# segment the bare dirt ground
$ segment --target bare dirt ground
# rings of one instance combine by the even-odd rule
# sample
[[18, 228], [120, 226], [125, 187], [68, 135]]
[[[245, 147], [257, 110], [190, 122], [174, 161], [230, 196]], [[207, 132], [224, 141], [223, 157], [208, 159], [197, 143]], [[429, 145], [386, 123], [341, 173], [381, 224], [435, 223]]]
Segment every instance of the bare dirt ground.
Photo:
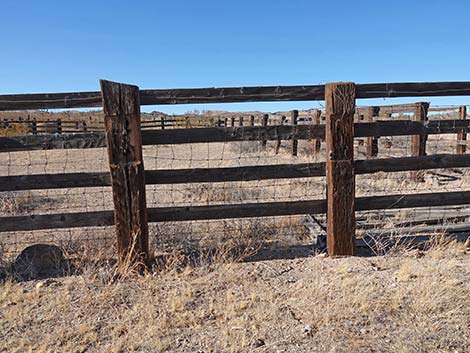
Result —
[[407, 251], [380, 257], [332, 258], [317, 256], [303, 259], [266, 261], [247, 263], [219, 262], [176, 270], [167, 270], [143, 276], [134, 276], [114, 281], [112, 268], [102, 265], [88, 267], [82, 274], [48, 280], [19, 283], [8, 281], [0, 286], [0, 352], [289, 352], [469, 352], [470, 337], [470, 256], [464, 244], [436, 244], [427, 252]]

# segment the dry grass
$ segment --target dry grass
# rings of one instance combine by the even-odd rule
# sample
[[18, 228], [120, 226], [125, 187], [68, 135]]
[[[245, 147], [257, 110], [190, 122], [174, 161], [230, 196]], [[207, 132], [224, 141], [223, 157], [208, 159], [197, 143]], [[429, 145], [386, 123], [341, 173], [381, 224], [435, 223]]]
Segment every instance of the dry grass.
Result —
[[306, 259], [248, 263], [217, 262], [205, 267], [187, 267], [180, 271], [170, 270], [114, 280], [114, 266], [103, 264], [90, 266], [81, 275], [66, 277], [38, 285], [34, 282], [21, 283], [7, 282], [0, 286], [0, 330], [4, 338], [0, 341], [0, 351], [19, 352], [252, 352], [466, 352], [470, 341], [470, 280], [470, 259], [462, 244], [436, 243], [427, 253], [409, 252], [400, 255], [368, 258], [337, 258], [311, 257]]

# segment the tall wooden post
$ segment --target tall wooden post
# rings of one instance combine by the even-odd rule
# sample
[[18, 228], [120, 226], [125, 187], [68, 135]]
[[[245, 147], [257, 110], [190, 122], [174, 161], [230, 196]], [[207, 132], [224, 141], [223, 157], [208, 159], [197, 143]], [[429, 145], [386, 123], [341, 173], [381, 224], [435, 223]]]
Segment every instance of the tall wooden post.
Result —
[[227, 127], [228, 125], [228, 119], [226, 116], [224, 119], [224, 127]]
[[[377, 157], [378, 153], [378, 138], [376, 137], [367, 137], [366, 144], [366, 157], [369, 158]], [[374, 107], [369, 107], [367, 111], [367, 122], [374, 122], [374, 117], [377, 115], [375, 111]]]
[[239, 119], [239, 126], [242, 127], [244, 122], [244, 120], [243, 116], [240, 116]]
[[148, 222], [147, 215], [144, 168], [142, 154], [142, 148], [140, 114], [140, 104], [139, 87], [102, 80], [100, 81], [102, 95], [105, 127], [113, 193], [115, 226], [117, 235], [118, 265], [120, 271], [124, 271], [130, 267], [136, 265], [141, 269], [143, 265], [149, 265]]
[[231, 117], [231, 126], [234, 127], [235, 125], [235, 117]]
[[[293, 156], [297, 156], [298, 152], [298, 140], [294, 137], [292, 141], [292, 154]], [[292, 124], [293, 125], [297, 125], [298, 123], [298, 110], [294, 110], [291, 112]]]
[[253, 116], [250, 116], [250, 126], [254, 126], [255, 124], [255, 116], [251, 115]]
[[[313, 155], [316, 156], [318, 155], [321, 149], [321, 140], [317, 138], [313, 139]], [[313, 120], [313, 125], [320, 125], [321, 123], [321, 110], [316, 110], [314, 111]]]
[[355, 102], [355, 83], [328, 83], [325, 87], [326, 113], [326, 170], [327, 192], [327, 249], [329, 255], [355, 255], [355, 215], [354, 211], [355, 191], [355, 181], [353, 165], [353, 146]]
[[[459, 132], [457, 135], [458, 144], [457, 145], [457, 153], [460, 154], [465, 154], [466, 152], [466, 145], [462, 144], [459, 144], [460, 141], [466, 141], [467, 139], [467, 133], [465, 132]], [[459, 109], [459, 116], [460, 120], [466, 120], [467, 111], [466, 110], [466, 106], [461, 106]]]
[[31, 123], [31, 131], [33, 135], [37, 135], [37, 123], [36, 118], [33, 118], [33, 119]]
[[[269, 116], [268, 114], [264, 114], [262, 120], [262, 126], [264, 127], [268, 126]], [[266, 149], [267, 145], [267, 140], [263, 140], [261, 141], [262, 147], [262, 149]]]
[[62, 134], [62, 123], [61, 119], [57, 119], [56, 124], [56, 133], [58, 134]]
[[[276, 143], [275, 152], [276, 156], [279, 153], [281, 145], [281, 141], [279, 138]], [[283, 116], [281, 118], [281, 125], [284, 125], [286, 120], [286, 118], [287, 117]]]
[[161, 122], [160, 120], [161, 126], [161, 130], [164, 130], [165, 128], [165, 117], [163, 116], [161, 116]]
[[[411, 138], [411, 156], [426, 156], [426, 147], [427, 135], [412, 135]], [[429, 103], [425, 102], [416, 103], [414, 116], [413, 119], [414, 121], [423, 122], [427, 121], [427, 114], [429, 106]], [[424, 171], [411, 171], [410, 176], [412, 180], [421, 182], [424, 181]]]

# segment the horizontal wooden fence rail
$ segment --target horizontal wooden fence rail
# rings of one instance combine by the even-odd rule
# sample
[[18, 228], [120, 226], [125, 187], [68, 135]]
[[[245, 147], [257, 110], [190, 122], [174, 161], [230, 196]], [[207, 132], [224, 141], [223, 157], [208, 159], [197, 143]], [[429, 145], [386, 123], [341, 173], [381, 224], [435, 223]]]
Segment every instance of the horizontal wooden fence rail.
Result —
[[[148, 208], [148, 222], [163, 222], [205, 220], [263, 217], [315, 214], [321, 214], [326, 212], [326, 200], [295, 201], [216, 205], [212, 206], [189, 206]], [[0, 217], [0, 232], [25, 231], [66, 228], [110, 226], [114, 224], [113, 210], [105, 211], [19, 216]], [[462, 205], [470, 204], [470, 191], [431, 193], [361, 197], [355, 198], [355, 211], [361, 211], [423, 207]]]
[[[289, 164], [215, 168], [170, 169], [166, 170], [145, 170], [146, 185], [193, 183], [246, 181], [276, 179], [287, 179], [317, 177], [325, 177], [325, 162], [313, 163]], [[105, 172], [89, 173], [34, 174], [30, 175], [6, 176], [0, 177], [0, 192], [11, 191], [91, 187], [105, 187], [111, 185], [109, 173]], [[354, 161], [354, 171], [356, 175], [367, 174], [379, 172], [396, 172], [448, 168], [463, 168], [470, 167], [470, 155], [439, 154], [435, 155], [412, 157], [403, 157]]]
[[[174, 129], [168, 130], [142, 131], [142, 145], [159, 145], [197, 143], [246, 141], [269, 140], [288, 140], [297, 139], [301, 140], [324, 139], [325, 125], [280, 125], [272, 126], [217, 127], [192, 129]], [[355, 124], [354, 137], [385, 136], [395, 136], [445, 134], [449, 134], [461, 132], [470, 132], [470, 120], [434, 120], [421, 122], [417, 121], [400, 121], [361, 122]], [[106, 143], [104, 133], [96, 132], [87, 133], [52, 135], [35, 135], [7, 137], [0, 137], [0, 152], [55, 149], [93, 148], [106, 147]]]
[[[183, 89], [166, 89], [140, 90], [140, 101], [141, 105], [192, 104], [199, 103], [222, 103], [245, 102], [276, 101], [310, 101], [325, 100], [325, 85], [299, 85], [297, 86], [276, 86], [205, 88]], [[470, 96], [470, 82], [433, 82], [411, 83], [380, 83], [356, 84], [356, 98], [411, 97], [454, 96]], [[27, 94], [16, 94], [0, 95], [0, 111], [13, 110], [44, 109], [67, 108], [97, 107], [102, 105], [101, 92], [96, 91], [90, 92], [49, 93]]]

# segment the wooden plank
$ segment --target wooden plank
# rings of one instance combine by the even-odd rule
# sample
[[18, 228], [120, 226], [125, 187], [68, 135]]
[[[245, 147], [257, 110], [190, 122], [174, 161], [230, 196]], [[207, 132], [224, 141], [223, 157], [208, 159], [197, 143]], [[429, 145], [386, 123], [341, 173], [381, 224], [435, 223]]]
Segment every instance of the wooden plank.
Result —
[[125, 271], [129, 265], [149, 264], [150, 260], [148, 238], [148, 226], [146, 202], [144, 167], [143, 163], [140, 118], [139, 87], [102, 80], [100, 82], [102, 93], [104, 118], [114, 204], [115, 227], [117, 236], [118, 266], [120, 271]]
[[[422, 134], [420, 135], [415, 135], [411, 137], [411, 156], [426, 156], [426, 147], [427, 135]], [[414, 116], [412, 120], [424, 123], [427, 119], [427, 110], [429, 107], [429, 103], [419, 102], [421, 103], [416, 103]], [[424, 177], [423, 173], [416, 171], [412, 171], [410, 174], [411, 180], [415, 181], [424, 182]]]
[[396, 113], [413, 113], [415, 110], [415, 103], [407, 103], [403, 104], [399, 104], [385, 105], [365, 107], [356, 107], [356, 113], [360, 115], [367, 115], [369, 110], [372, 108], [375, 112], [375, 116], [384, 115], [390, 115]]
[[[219, 127], [191, 129], [152, 130], [142, 131], [142, 137], [143, 145], [160, 145], [194, 143], [247, 141], [266, 140], [290, 140], [294, 138], [301, 140], [321, 139], [325, 137], [324, 125], [288, 125], [282, 126], [277, 125], [264, 127], [260, 126], [251, 127], [217, 128]], [[431, 120], [423, 123], [415, 121], [383, 121], [371, 123], [361, 123], [355, 124], [354, 137], [383, 136], [403, 136], [421, 134], [454, 134], [460, 131], [470, 132], [470, 120]], [[54, 135], [46, 135], [6, 137], [0, 137], [0, 152], [8, 152], [32, 150], [84, 148], [97, 148], [106, 146], [104, 133], [95, 132], [93, 133], [85, 133]]]
[[[145, 171], [146, 185], [193, 183], [246, 181], [276, 179], [285, 179], [315, 177], [325, 177], [325, 163], [302, 163], [300, 164], [290, 164], [268, 165], [235, 167], [150, 170]], [[111, 186], [109, 173], [79, 173], [41, 174], [10, 176], [0, 176], [0, 192], [11, 191], [93, 187], [102, 187]], [[405, 157], [354, 161], [354, 171], [356, 175], [380, 172], [399, 172], [415, 170], [454, 168], [470, 168], [470, 155], [442, 154], [416, 157]]]
[[327, 248], [329, 256], [342, 255], [354, 255], [355, 221], [354, 207], [355, 187], [353, 160], [354, 117], [355, 109], [355, 85], [351, 83], [332, 83], [326, 85], [325, 91], [326, 107], [326, 170], [327, 192]]
[[[148, 208], [148, 218], [150, 222], [184, 221], [199, 220], [243, 218], [314, 214], [324, 214], [327, 209], [327, 200], [310, 200], [306, 201], [272, 202], [222, 205], [212, 206], [189, 206]], [[91, 212], [20, 216], [0, 217], [0, 232], [26, 231], [46, 229], [105, 226], [114, 224], [113, 211], [97, 211]], [[456, 192], [428, 193], [420, 194], [376, 196], [355, 198], [355, 211], [361, 211], [389, 209], [466, 205], [470, 204], [470, 191]]]
[[[299, 113], [298, 110], [293, 110], [291, 113], [291, 124], [295, 126], [298, 122], [298, 117]], [[292, 156], [297, 156], [298, 152], [298, 141], [295, 137], [293, 140], [292, 138]]]
[[[459, 109], [459, 118], [462, 120], [466, 120], [466, 116], [467, 114], [466, 110], [466, 106], [461, 106]], [[456, 150], [457, 153], [460, 154], [465, 154], [466, 152], [466, 145], [460, 144], [458, 144]], [[465, 141], [467, 138], [467, 136], [466, 132], [459, 132], [457, 135], [457, 140], [460, 141]]]
[[[307, 101], [324, 100], [325, 85], [299, 85], [297, 86], [275, 86], [204, 88], [143, 90], [140, 93], [142, 105], [192, 104], [199, 103], [259, 102], [264, 101]], [[356, 98], [409, 97], [456, 96], [470, 96], [470, 82], [418, 82], [416, 83], [373, 83], [356, 85]], [[101, 106], [101, 93], [93, 90], [88, 92], [50, 93], [24, 94], [14, 94], [0, 95], [0, 111], [11, 110], [44, 109], [89, 107], [96, 107]]]
[[89, 148], [106, 147], [106, 141], [104, 133], [98, 132], [97, 133], [90, 132], [86, 133], [53, 135], [32, 135], [8, 137], [0, 137], [0, 152], [8, 152], [34, 150], [65, 149], [74, 149]]

